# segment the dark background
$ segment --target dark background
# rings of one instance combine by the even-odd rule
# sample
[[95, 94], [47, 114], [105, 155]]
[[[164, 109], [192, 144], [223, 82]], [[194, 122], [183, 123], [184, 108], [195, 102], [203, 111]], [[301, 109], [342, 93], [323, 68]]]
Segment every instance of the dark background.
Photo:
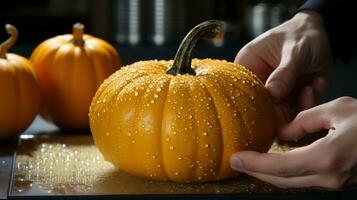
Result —
[[[17, 44], [9, 51], [28, 57], [36, 46], [46, 39], [60, 34], [71, 33], [72, 25], [78, 21], [86, 25], [86, 33], [105, 39], [116, 47], [126, 65], [139, 60], [154, 59], [172, 59], [181, 39], [195, 25], [207, 19], [220, 19], [226, 22], [225, 39], [220, 43], [213, 43], [208, 41], [200, 43], [195, 53], [196, 57], [202, 58], [207, 57], [223, 59], [233, 61], [238, 50], [249, 41], [264, 31], [281, 23], [290, 17], [303, 1], [299, 0], [286, 1], [282, 0], [267, 0], [263, 1], [251, 0], [36, 0], [30, 1], [13, 0], [2, 3], [0, 7], [0, 41], [4, 41], [8, 36], [3, 28], [6, 23], [11, 23], [19, 29], [19, 38]], [[333, 70], [333, 80], [326, 94], [320, 101], [324, 102], [345, 95], [357, 97], [357, 81], [355, 77], [357, 73], [357, 56], [349, 63], [344, 64], [337, 60]]]

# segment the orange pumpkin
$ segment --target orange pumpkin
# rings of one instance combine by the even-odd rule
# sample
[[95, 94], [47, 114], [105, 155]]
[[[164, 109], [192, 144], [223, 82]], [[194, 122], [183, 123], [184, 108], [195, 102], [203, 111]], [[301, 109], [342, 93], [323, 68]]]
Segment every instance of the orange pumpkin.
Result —
[[263, 85], [256, 76], [242, 66], [222, 60], [204, 59], [191, 59], [191, 53], [198, 39], [204, 36], [212, 37], [221, 32], [223, 26], [220, 21], [206, 21], [193, 29], [182, 42], [175, 57], [174, 61], [160, 61], [154, 60], [137, 62], [121, 69], [106, 79], [97, 92], [90, 107], [90, 125], [95, 143], [106, 159], [112, 162], [121, 169], [132, 174], [153, 179], [183, 182], [207, 181], [218, 180], [236, 176], [238, 173], [230, 169], [229, 158], [232, 153], [243, 150], [251, 150], [266, 152], [270, 147], [274, 139], [275, 121], [275, 115], [271, 101]]
[[107, 77], [122, 66], [119, 56], [115, 49], [109, 44], [103, 40], [84, 33], [84, 26], [78, 23], [73, 26], [73, 34], [67, 34], [54, 37], [43, 42], [35, 49], [30, 59], [32, 62], [39, 80], [44, 100], [41, 115], [49, 121], [51, 121], [61, 128], [68, 130], [84, 130], [89, 128], [88, 119], [89, 106], [94, 95], [97, 89], [103, 81]]
[[12, 136], [18, 135], [28, 127], [35, 117], [39, 110], [41, 101], [40, 91], [34, 72], [33, 73], [31, 63], [25, 58], [12, 53], [7, 53], [7, 50], [16, 42], [18, 34], [17, 29], [8, 23], [5, 27], [10, 36], [11, 37], [0, 45], [0, 139], [6, 138]]

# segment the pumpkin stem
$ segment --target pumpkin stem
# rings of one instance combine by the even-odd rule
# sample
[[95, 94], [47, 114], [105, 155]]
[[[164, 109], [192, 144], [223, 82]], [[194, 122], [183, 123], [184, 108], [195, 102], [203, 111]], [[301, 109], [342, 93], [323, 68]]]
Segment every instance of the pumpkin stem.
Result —
[[6, 54], [8, 49], [15, 44], [16, 40], [17, 42], [18, 33], [17, 28], [10, 24], [6, 24], [5, 27], [5, 28], [7, 32], [10, 36], [7, 40], [0, 44], [0, 58], [6, 59]]
[[84, 45], [83, 34], [84, 36], [84, 30], [85, 26], [83, 24], [79, 23], [75, 23], [73, 26], [73, 41], [72, 41], [75, 45], [82, 46]]
[[191, 67], [192, 51], [199, 39], [204, 38], [213, 38], [220, 33], [223, 33], [223, 22], [216, 20], [209, 20], [199, 24], [190, 31], [185, 37], [181, 43], [174, 58], [174, 62], [172, 66], [166, 73], [171, 75], [184, 74], [188, 74], [195, 75], [196, 73]]

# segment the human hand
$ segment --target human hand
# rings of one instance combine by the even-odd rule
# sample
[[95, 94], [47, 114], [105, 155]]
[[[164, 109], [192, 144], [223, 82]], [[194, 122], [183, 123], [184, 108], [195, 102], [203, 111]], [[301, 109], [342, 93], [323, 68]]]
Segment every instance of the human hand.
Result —
[[273, 99], [280, 123], [284, 124], [291, 120], [299, 111], [310, 108], [314, 106], [319, 96], [325, 91], [328, 81], [329, 70], [332, 64], [332, 57], [328, 37], [325, 31], [322, 19], [318, 14], [311, 11], [304, 11], [296, 14], [293, 18], [282, 24], [264, 33], [249, 43], [240, 50], [235, 58], [235, 62], [247, 67], [252, 71], [264, 82], [266, 87]]
[[294, 149], [284, 153], [261, 153], [250, 151], [244, 151], [236, 153], [231, 156], [231, 167], [236, 170], [283, 188], [300, 187], [312, 187], [314, 186], [335, 189], [340, 188], [347, 184], [357, 183], [357, 100], [350, 97], [343, 97], [322, 105], [300, 112], [292, 122], [284, 126], [279, 134], [280, 138], [286, 140], [294, 140], [322, 129], [329, 129], [328, 134], [324, 137], [317, 140], [310, 145]]

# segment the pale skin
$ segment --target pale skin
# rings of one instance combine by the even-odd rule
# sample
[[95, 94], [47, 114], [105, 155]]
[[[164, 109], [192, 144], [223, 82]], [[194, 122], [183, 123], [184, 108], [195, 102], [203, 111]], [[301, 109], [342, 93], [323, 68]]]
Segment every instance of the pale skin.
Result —
[[231, 168], [283, 188], [312, 187], [321, 187], [329, 189], [337, 189], [357, 182], [357, 100], [350, 97], [342, 97], [333, 101], [314, 107], [319, 96], [323, 94], [327, 86], [332, 59], [328, 37], [325, 31], [322, 18], [316, 13], [309, 11], [302, 11], [281, 25], [266, 32], [249, 43], [238, 52], [235, 62], [244, 65], [254, 72], [263, 81], [273, 100], [278, 116], [280, 127], [278, 131], [278, 138], [282, 140], [297, 140], [309, 134], [313, 134], [321, 130], [328, 130], [328, 134], [309, 145], [282, 153], [260, 153], [252, 151], [244, 151], [236, 153], [231, 156]]

